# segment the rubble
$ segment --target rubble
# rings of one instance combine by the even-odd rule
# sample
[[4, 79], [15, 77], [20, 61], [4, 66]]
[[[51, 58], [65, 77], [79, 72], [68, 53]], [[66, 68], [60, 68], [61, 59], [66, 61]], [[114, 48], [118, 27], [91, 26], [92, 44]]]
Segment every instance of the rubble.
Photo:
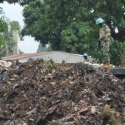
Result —
[[19, 69], [15, 69], [11, 68], [8, 70], [3, 71], [3, 73], [0, 77], [0, 125], [61, 125], [124, 125], [125, 119], [125, 84], [119, 79], [114, 76], [106, 69], [98, 69], [82, 63], [72, 64], [55, 64], [52, 60], [48, 61], [41, 60], [37, 60], [32, 62], [27, 62], [21, 65]]
[[11, 62], [7, 61], [0, 60], [0, 67], [3, 68], [7, 68], [11, 66], [13, 64]]

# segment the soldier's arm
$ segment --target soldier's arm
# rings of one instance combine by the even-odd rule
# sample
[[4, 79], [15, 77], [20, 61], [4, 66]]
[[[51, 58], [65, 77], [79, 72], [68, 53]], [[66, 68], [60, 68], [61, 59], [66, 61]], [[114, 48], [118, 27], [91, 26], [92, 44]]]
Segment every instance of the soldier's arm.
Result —
[[108, 25], [105, 25], [104, 28], [105, 33], [107, 37], [111, 36], [111, 31]]

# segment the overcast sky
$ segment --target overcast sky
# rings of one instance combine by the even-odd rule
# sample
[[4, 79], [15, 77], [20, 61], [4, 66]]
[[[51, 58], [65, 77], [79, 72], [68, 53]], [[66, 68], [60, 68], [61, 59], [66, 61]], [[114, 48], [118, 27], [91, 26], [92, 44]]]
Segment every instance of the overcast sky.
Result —
[[[9, 18], [10, 21], [18, 21], [21, 26], [22, 29], [24, 25], [22, 13], [23, 7], [16, 3], [17, 4], [9, 4], [6, 2], [2, 3], [4, 4], [0, 4], [0, 7], [2, 7], [4, 12], [5, 12], [5, 16], [8, 18]], [[33, 53], [37, 51], [38, 45], [39, 43], [34, 40], [34, 38], [26, 36], [25, 38], [24, 36], [24, 41], [20, 41], [18, 42], [18, 46], [20, 50], [26, 53]]]

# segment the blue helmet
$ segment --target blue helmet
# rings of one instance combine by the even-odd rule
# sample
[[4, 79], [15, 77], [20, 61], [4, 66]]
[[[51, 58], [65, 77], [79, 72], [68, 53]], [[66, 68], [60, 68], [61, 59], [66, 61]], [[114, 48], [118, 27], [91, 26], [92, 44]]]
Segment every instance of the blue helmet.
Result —
[[86, 53], [84, 53], [83, 56], [88, 56], [88, 54]]
[[99, 24], [104, 22], [105, 21], [101, 18], [99, 18], [96, 20], [96, 24]]

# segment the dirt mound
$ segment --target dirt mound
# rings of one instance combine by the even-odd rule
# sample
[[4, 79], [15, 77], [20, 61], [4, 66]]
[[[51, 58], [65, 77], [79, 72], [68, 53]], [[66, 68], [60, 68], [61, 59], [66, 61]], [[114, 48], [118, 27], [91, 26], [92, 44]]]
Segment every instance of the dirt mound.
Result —
[[48, 61], [38, 60], [33, 62], [29, 62], [22, 64], [18, 70], [11, 69], [7, 71], [3, 72], [3, 74], [0, 78], [1, 79], [0, 84], [0, 125], [10, 125], [14, 124], [19, 125], [104, 125], [108, 124], [113, 125], [122, 125], [125, 121], [124, 117], [125, 115], [125, 86], [121, 80], [119, 80], [114, 76], [107, 70], [103, 70], [95, 69], [89, 66], [82, 63], [57, 65], [52, 60]]

